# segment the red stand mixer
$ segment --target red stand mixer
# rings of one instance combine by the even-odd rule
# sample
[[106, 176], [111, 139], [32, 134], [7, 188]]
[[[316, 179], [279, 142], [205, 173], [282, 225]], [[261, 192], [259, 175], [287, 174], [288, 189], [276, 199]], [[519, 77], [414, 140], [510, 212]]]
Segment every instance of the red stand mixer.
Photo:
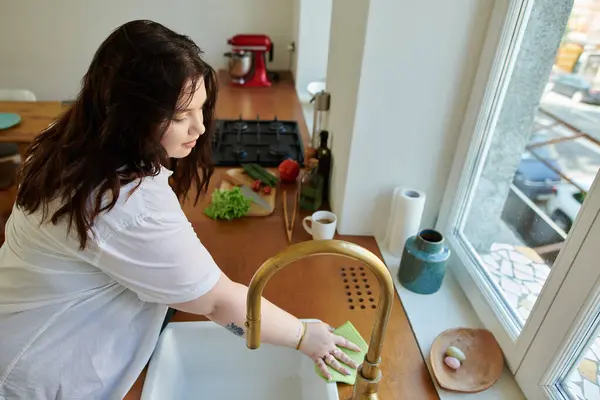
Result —
[[225, 54], [229, 59], [229, 73], [231, 77], [231, 84], [235, 86], [252, 87], [268, 87], [272, 84], [269, 78], [266, 63], [266, 53], [269, 52], [269, 62], [273, 61], [273, 44], [268, 36], [259, 34], [238, 34], [229, 39], [227, 43], [232, 46], [232, 51]]

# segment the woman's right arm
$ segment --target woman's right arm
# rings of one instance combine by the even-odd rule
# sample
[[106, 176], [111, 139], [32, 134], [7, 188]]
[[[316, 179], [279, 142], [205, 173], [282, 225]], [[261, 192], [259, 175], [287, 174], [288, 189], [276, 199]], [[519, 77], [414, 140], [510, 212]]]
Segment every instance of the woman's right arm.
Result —
[[[180, 214], [165, 214], [159, 217], [147, 216], [136, 220], [102, 242], [99, 257], [94, 261], [97, 266], [123, 285], [136, 293], [140, 300], [167, 305], [182, 311], [206, 316], [239, 336], [245, 336], [245, 328], [247, 287], [232, 281], [222, 272], [206, 249], [200, 242], [189, 222]], [[307, 324], [300, 350], [318, 364], [327, 376], [325, 362], [342, 373], [345, 369], [337, 360], [355, 366], [337, 346], [347, 347], [354, 350], [359, 348], [331, 332], [329, 325], [321, 323]], [[262, 319], [261, 340], [267, 343], [295, 348], [303, 332], [303, 326], [298, 319], [263, 298], [262, 303]]]
[[[188, 302], [170, 305], [170, 307], [186, 312], [203, 315], [224, 327], [237, 336], [245, 337], [246, 331], [245, 323], [246, 317], [246, 300], [248, 287], [232, 281], [223, 273], [211, 291], [196, 299]], [[343, 363], [353, 368], [358, 367], [351, 359], [342, 352], [337, 350], [337, 346], [345, 347], [355, 351], [361, 350], [356, 345], [343, 338], [332, 333], [330, 328], [327, 324], [319, 323], [306, 324], [307, 329], [299, 349], [319, 365], [325, 376], [330, 377], [325, 365], [325, 361], [341, 373], [350, 374], [349, 370]], [[304, 328], [301, 322], [295, 317], [263, 298], [262, 302], [261, 333], [261, 341], [266, 343], [293, 348], [298, 345]], [[324, 361], [324, 357], [330, 358]]]
[[[247, 287], [241, 284], [232, 281], [222, 272], [221, 276], [215, 286], [207, 293], [194, 300], [183, 303], [171, 304], [170, 307], [186, 312], [205, 316], [226, 328], [234, 334], [241, 337], [245, 336], [246, 305]], [[262, 312], [266, 315], [270, 315], [268, 319], [263, 319], [261, 340], [266, 343], [295, 348], [302, 333], [302, 323], [295, 317], [262, 298]]]

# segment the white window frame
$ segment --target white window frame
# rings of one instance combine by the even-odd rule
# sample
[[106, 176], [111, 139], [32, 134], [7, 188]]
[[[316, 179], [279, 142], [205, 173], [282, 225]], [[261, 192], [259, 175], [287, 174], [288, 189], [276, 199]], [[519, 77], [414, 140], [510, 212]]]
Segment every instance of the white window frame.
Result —
[[[589, 342], [596, 337], [600, 328], [600, 263], [597, 255], [600, 242], [600, 180], [597, 175], [594, 185], [589, 192], [576, 224], [577, 234], [585, 234], [581, 247], [575, 235], [568, 238], [563, 251], [557, 260], [563, 267], [563, 260], [572, 261], [561, 285], [557, 291], [537, 332], [515, 375], [516, 380], [528, 399], [569, 399], [558, 385], [569, 372], [571, 368], [579, 363], [580, 357], [589, 346]], [[577, 253], [572, 258], [569, 253], [573, 252]]]
[[520, 335], [514, 320], [502, 305], [499, 297], [481, 268], [481, 261], [460, 232], [459, 225], [469, 208], [473, 193], [471, 189], [476, 187], [498, 116], [520, 48], [535, 0], [498, 0], [494, 4], [487, 35], [470, 99], [436, 228], [444, 233], [453, 251], [451, 263], [452, 270], [485, 327], [493, 333], [502, 348], [509, 367], [513, 373], [517, 372], [568, 272], [590, 229], [600, 205], [584, 206], [560, 255], [552, 267], [551, 273]]

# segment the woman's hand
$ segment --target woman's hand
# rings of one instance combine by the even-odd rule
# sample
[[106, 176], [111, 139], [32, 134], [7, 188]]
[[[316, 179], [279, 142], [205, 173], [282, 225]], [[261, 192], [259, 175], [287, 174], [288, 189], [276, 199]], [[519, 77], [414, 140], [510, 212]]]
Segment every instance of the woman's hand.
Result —
[[356, 368], [359, 366], [337, 347], [343, 347], [355, 351], [360, 351], [360, 348], [355, 344], [342, 337], [332, 333], [333, 328], [326, 324], [320, 323], [306, 323], [306, 331], [299, 350], [308, 356], [316, 363], [323, 374], [329, 380], [332, 378], [327, 368], [327, 364], [335, 370], [346, 375], [351, 374], [347, 367]]

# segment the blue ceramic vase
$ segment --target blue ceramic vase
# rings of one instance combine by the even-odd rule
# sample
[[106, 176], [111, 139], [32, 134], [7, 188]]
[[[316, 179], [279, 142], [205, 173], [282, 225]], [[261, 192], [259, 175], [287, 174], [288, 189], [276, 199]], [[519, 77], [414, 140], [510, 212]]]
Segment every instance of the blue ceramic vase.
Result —
[[404, 287], [413, 292], [420, 294], [431, 294], [437, 292], [440, 288], [442, 284], [446, 269], [447, 261], [450, 255], [450, 249], [444, 245], [444, 236], [439, 232], [432, 229], [422, 230], [418, 235], [410, 237], [407, 241], [405, 245], [398, 273], [398, 279]]

